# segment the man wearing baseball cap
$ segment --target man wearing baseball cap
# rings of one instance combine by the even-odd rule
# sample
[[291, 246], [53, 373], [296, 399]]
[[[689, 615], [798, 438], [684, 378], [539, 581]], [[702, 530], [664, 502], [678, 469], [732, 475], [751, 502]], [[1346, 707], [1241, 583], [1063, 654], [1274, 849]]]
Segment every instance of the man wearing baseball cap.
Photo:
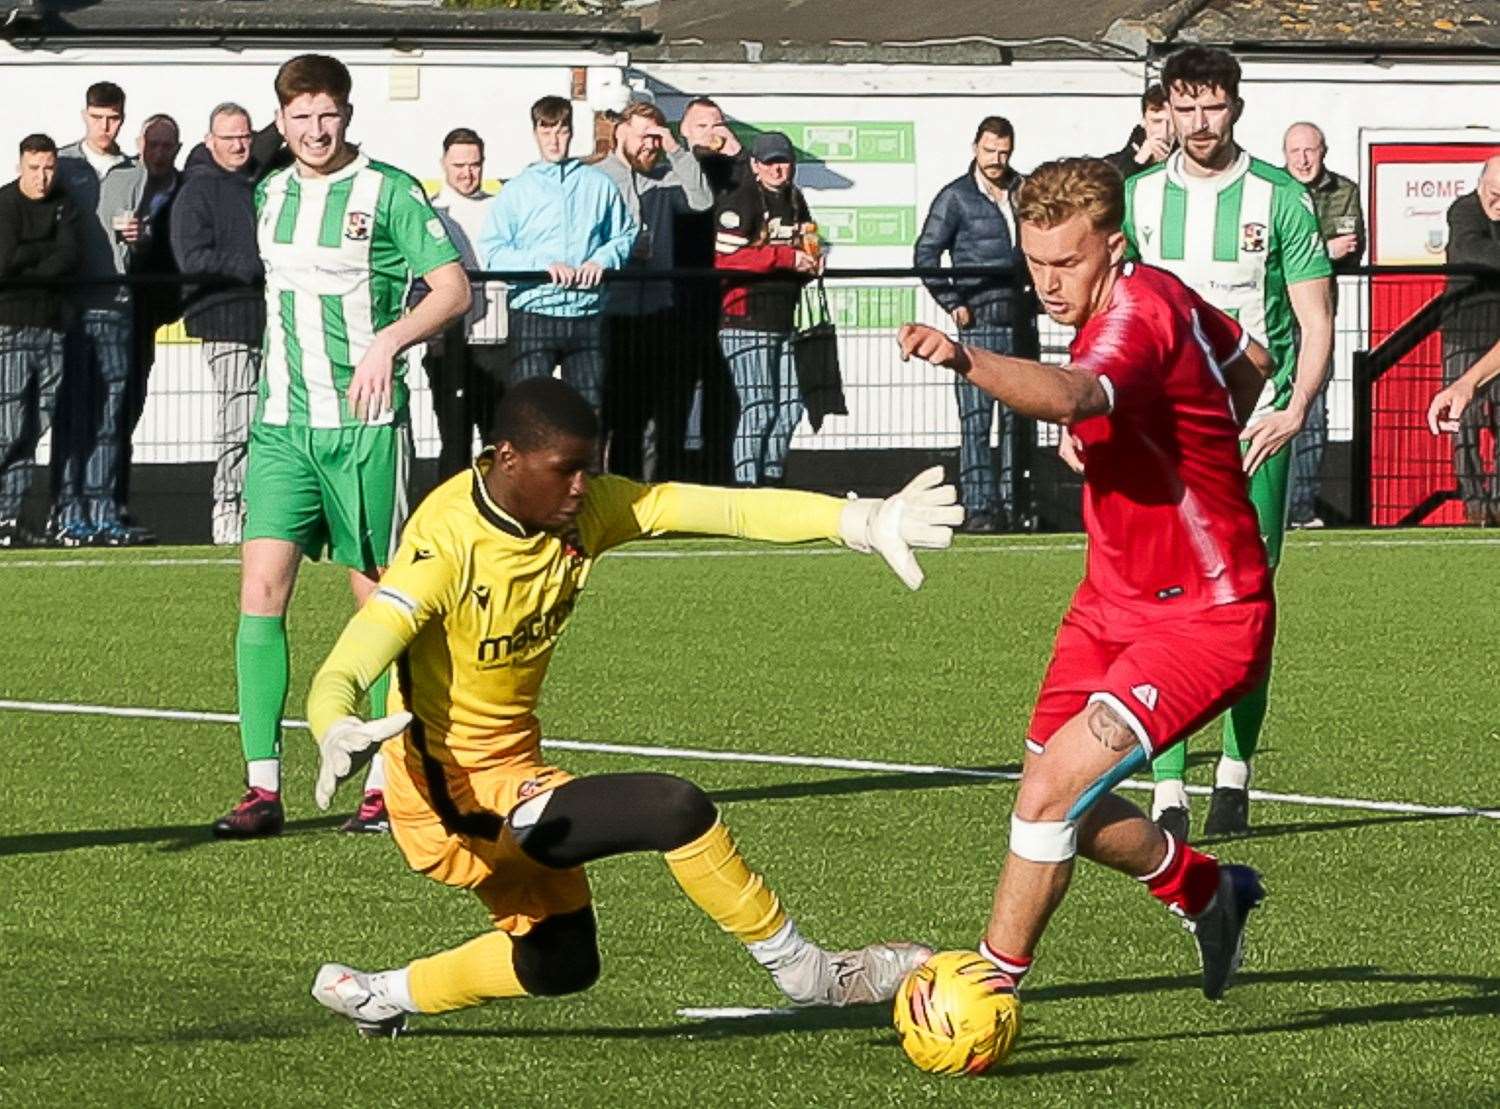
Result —
[[786, 453], [803, 408], [797, 385], [793, 336], [795, 310], [803, 283], [822, 269], [822, 258], [804, 249], [811, 216], [801, 191], [793, 183], [796, 153], [786, 134], [769, 132], [758, 135], [750, 146], [750, 177], [718, 200], [715, 209], [715, 268], [758, 274], [786, 273], [786, 280], [726, 281], [721, 310], [720, 341], [740, 401], [740, 415], [733, 448], [734, 478], [737, 485], [782, 484]]

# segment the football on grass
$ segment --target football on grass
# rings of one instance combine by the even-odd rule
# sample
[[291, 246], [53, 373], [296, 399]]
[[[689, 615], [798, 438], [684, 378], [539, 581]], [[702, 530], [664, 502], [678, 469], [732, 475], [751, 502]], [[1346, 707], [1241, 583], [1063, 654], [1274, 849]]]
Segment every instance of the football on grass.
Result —
[[1005, 1059], [1011, 1051], [1020, 1029], [1020, 1004], [1011, 977], [974, 951], [950, 951], [938, 953], [903, 979], [895, 997], [893, 1020], [906, 1054], [921, 1070], [938, 1074], [980, 1074]]

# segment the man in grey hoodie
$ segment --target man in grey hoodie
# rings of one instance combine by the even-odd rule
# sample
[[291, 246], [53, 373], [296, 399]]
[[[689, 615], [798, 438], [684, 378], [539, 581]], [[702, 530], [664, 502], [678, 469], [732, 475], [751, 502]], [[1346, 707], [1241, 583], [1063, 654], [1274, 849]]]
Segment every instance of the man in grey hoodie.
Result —
[[[75, 298], [79, 316], [68, 332], [56, 423], [54, 524], [58, 541], [65, 546], [124, 546], [143, 542], [142, 533], [123, 524], [115, 496], [118, 469], [121, 463], [127, 387], [130, 379], [133, 344], [132, 301], [128, 286], [104, 283], [81, 286]], [[82, 279], [116, 278], [127, 273], [139, 244], [143, 247], [142, 222], [137, 215], [147, 180], [143, 166], [121, 152], [116, 139], [124, 120], [125, 93], [117, 84], [100, 81], [87, 89], [84, 112], [85, 138], [59, 151], [58, 174], [65, 190], [80, 210], [83, 251]]]
[[649, 478], [657, 482], [683, 479], [686, 426], [697, 374], [681, 321], [674, 318], [675, 288], [672, 280], [646, 280], [644, 274], [673, 269], [675, 257], [675, 228], [679, 214], [711, 210], [715, 197], [697, 157], [673, 137], [663, 113], [652, 103], [634, 100], [618, 115], [612, 152], [596, 165], [616, 183], [631, 215], [640, 228], [624, 272], [637, 276], [614, 281], [606, 287], [605, 309], [608, 356], [603, 416], [609, 441], [609, 471], [637, 479], [647, 478], [644, 440], [648, 423], [654, 426], [655, 463]]

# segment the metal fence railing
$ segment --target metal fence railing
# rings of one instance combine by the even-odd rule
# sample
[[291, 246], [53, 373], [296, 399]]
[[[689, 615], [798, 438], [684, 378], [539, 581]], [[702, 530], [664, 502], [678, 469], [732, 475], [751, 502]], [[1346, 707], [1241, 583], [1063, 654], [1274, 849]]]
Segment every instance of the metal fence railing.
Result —
[[[825, 289], [842, 379], [843, 413], [829, 395], [807, 410], [779, 346], [751, 339], [733, 342], [721, 334], [719, 311], [723, 273], [682, 271], [667, 278], [611, 274], [599, 320], [539, 321], [504, 310], [504, 275], [489, 275], [490, 311], [479, 311], [467, 340], [413, 349], [407, 356], [416, 457], [413, 494], [417, 496], [485, 439], [486, 411], [505, 380], [554, 367], [598, 401], [609, 437], [606, 466], [636, 476], [716, 482], [766, 481], [836, 492], [887, 490], [922, 465], [941, 461], [954, 477], [977, 482], [973, 453], [959, 450], [967, 418], [972, 445], [984, 422], [971, 403], [963, 414], [952, 375], [899, 359], [895, 331], [908, 320], [954, 329], [911, 269], [830, 272]], [[1428, 399], [1500, 337], [1500, 278], [1434, 271], [1367, 271], [1341, 279], [1326, 434], [1317, 469], [1302, 464], [1303, 498], [1326, 523], [1390, 525], [1461, 522], [1500, 504], [1495, 471], [1494, 404], [1479, 404], [1458, 443], [1430, 436], [1424, 420]], [[141, 327], [132, 347], [130, 377], [144, 385], [144, 402], [131, 438], [128, 497], [131, 511], [164, 541], [207, 541], [221, 402], [200, 343], [173, 321], [159, 328]], [[983, 437], [998, 530], [1079, 528], [1079, 480], [1056, 458], [1057, 427], [993, 419]], [[1043, 359], [1065, 359], [1070, 333], [1045, 318], [1010, 322], [1033, 333]], [[165, 278], [131, 278], [138, 314], [153, 296], [157, 312], [183, 282]], [[56, 476], [32, 481], [25, 514], [41, 526]], [[817, 316], [811, 288], [802, 290], [800, 324]], [[0, 282], [0, 303], [19, 292], [15, 282]], [[42, 437], [37, 457], [48, 460], [52, 437]]]

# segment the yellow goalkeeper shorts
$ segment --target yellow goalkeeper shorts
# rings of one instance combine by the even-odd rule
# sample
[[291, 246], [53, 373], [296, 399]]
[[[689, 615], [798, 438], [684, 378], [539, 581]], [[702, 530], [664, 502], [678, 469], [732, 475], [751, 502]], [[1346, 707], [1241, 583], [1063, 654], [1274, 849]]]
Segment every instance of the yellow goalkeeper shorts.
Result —
[[497, 928], [519, 936], [545, 918], [579, 910], [591, 904], [588, 880], [582, 868], [559, 870], [542, 866], [523, 853], [503, 819], [516, 804], [572, 780], [568, 772], [538, 763], [494, 766], [477, 771], [445, 766], [412, 750], [408, 736], [385, 744], [387, 778], [385, 794], [393, 836], [410, 868], [444, 884], [473, 891], [483, 901]]

